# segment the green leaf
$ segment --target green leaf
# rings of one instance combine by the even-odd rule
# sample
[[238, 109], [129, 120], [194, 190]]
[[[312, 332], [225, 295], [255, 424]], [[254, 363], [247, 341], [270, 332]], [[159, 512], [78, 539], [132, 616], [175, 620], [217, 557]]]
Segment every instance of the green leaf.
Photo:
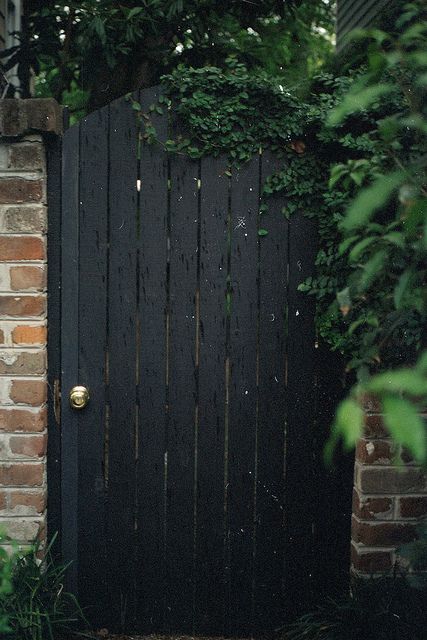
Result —
[[427, 375], [427, 349], [420, 357], [416, 365], [416, 370], [422, 374], [423, 375]]
[[258, 235], [262, 237], [268, 235], [268, 231], [265, 229], [259, 229], [258, 231]]
[[357, 186], [361, 186], [363, 182], [364, 176], [360, 173], [354, 171], [349, 174], [351, 179], [354, 181]]
[[410, 282], [412, 278], [413, 274], [411, 270], [405, 270], [401, 275], [393, 293], [394, 305], [397, 310], [401, 309], [402, 304], [402, 300]]
[[143, 11], [143, 7], [135, 7], [131, 9], [128, 14], [127, 17], [128, 20], [132, 19], [133, 17], [139, 14]]
[[329, 186], [329, 188], [333, 188], [334, 185], [339, 181], [341, 177], [347, 173], [348, 173], [348, 169], [346, 165], [340, 164], [333, 166], [330, 173]]
[[359, 238], [359, 235], [354, 235], [345, 239], [341, 242], [339, 246], [338, 253], [339, 255], [343, 255], [351, 245], [352, 244]]
[[100, 17], [99, 16], [95, 16], [92, 21], [92, 25], [95, 32], [98, 36], [102, 44], [105, 44], [106, 40], [106, 36], [104, 23]]
[[348, 313], [351, 308], [352, 303], [350, 291], [349, 287], [347, 287], [337, 293], [336, 296], [339, 307], [341, 312], [345, 317]]
[[327, 122], [328, 126], [337, 126], [343, 122], [348, 115], [365, 110], [380, 98], [392, 92], [394, 88], [391, 84], [386, 84], [382, 83], [362, 88], [358, 84], [353, 90], [346, 94], [343, 100], [329, 115]]
[[413, 397], [418, 397], [427, 395], [427, 378], [419, 373], [416, 369], [399, 369], [397, 370], [384, 372], [372, 377], [367, 386], [367, 390], [375, 394], [392, 393], [398, 394], [403, 393]]
[[378, 239], [376, 236], [371, 236], [366, 238], [365, 238], [357, 243], [352, 249], [349, 254], [350, 261], [355, 261], [361, 256], [365, 249]]
[[339, 405], [336, 413], [335, 422], [338, 433], [340, 434], [343, 440], [344, 449], [349, 450], [353, 448], [362, 434], [364, 413], [357, 401], [351, 398], [347, 398]]
[[384, 421], [394, 440], [406, 447], [417, 460], [423, 464], [426, 460], [427, 450], [426, 427], [415, 406], [407, 400], [392, 395], [388, 395], [383, 398], [384, 417]]
[[381, 250], [375, 253], [365, 264], [362, 271], [358, 285], [359, 285], [359, 291], [363, 292], [370, 287], [373, 282], [378, 276], [382, 270], [386, 261], [387, 255], [387, 251]]
[[399, 232], [395, 231], [397, 232], [390, 232], [384, 235], [383, 239], [400, 248], [404, 248], [405, 244], [404, 237], [403, 233]]
[[400, 171], [382, 176], [376, 180], [373, 184], [361, 191], [349, 208], [343, 221], [340, 226], [347, 231], [358, 228], [366, 224], [377, 210], [385, 206], [392, 194], [399, 186], [403, 181], [405, 176], [403, 172]]

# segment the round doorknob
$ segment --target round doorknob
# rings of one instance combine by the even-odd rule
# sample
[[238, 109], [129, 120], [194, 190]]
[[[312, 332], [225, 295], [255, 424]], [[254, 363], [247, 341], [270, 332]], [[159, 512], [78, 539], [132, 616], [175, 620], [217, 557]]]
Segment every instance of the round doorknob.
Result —
[[70, 405], [73, 409], [80, 410], [86, 407], [88, 403], [90, 398], [88, 389], [83, 386], [74, 386], [71, 390], [69, 396]]

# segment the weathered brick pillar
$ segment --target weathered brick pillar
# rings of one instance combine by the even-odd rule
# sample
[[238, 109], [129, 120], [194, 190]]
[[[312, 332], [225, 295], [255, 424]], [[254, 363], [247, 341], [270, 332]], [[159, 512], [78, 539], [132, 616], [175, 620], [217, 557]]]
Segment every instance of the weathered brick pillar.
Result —
[[45, 144], [47, 135], [57, 133], [61, 122], [59, 107], [53, 100], [0, 100], [0, 529], [19, 543], [29, 543], [38, 536], [43, 538], [45, 532], [47, 487], [46, 478], [47, 411], [47, 368], [47, 319], [46, 315], [47, 301], [46, 281], [47, 263], [46, 237], [47, 225]]
[[356, 451], [353, 504], [352, 531], [352, 572], [361, 575], [383, 574], [391, 569], [398, 560], [396, 550], [399, 546], [416, 538], [416, 526], [420, 518], [427, 515], [427, 476], [423, 471], [402, 448], [395, 445], [385, 429], [381, 414], [381, 408], [375, 400], [367, 398], [365, 404], [365, 437], [359, 441]]

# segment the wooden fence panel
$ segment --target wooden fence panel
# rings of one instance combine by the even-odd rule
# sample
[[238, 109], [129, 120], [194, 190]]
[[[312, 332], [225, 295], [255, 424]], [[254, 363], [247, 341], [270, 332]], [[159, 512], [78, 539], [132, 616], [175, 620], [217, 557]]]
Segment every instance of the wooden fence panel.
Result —
[[176, 156], [170, 159], [170, 277], [169, 324], [168, 411], [167, 480], [167, 525], [166, 538], [167, 586], [166, 629], [191, 632], [193, 625], [194, 576], [194, 542], [195, 464], [197, 432], [198, 426], [196, 412], [197, 400], [198, 270], [199, 198], [199, 163], [182, 156]]
[[308, 593], [312, 591], [313, 568], [315, 560], [313, 545], [313, 529], [315, 505], [314, 465], [313, 454], [313, 431], [317, 402], [314, 315], [314, 299], [299, 291], [298, 287], [313, 271], [316, 252], [316, 228], [314, 222], [306, 218], [300, 211], [292, 215], [289, 224], [289, 261], [287, 341], [287, 405], [285, 499], [284, 503], [286, 520], [284, 587], [286, 604], [290, 611], [297, 611], [304, 603]]
[[110, 105], [109, 147], [110, 151], [109, 170], [109, 266], [108, 289], [108, 373], [107, 378], [109, 405], [109, 415], [106, 447], [108, 451], [108, 503], [107, 548], [110, 576], [109, 584], [112, 617], [123, 626], [128, 626], [133, 618], [135, 567], [135, 491], [136, 457], [136, 320], [137, 298], [136, 274], [137, 270], [136, 244], [137, 226], [137, 140], [138, 136], [137, 121], [130, 102], [119, 100]]
[[77, 383], [90, 388], [91, 399], [84, 413], [77, 414], [79, 423], [79, 450], [85, 454], [79, 456], [79, 544], [85, 553], [81, 554], [79, 572], [79, 596], [87, 603], [95, 592], [99, 592], [99, 600], [93, 603], [95, 609], [87, 612], [92, 619], [98, 619], [102, 613], [103, 603], [108, 601], [108, 582], [105, 499], [105, 476], [104, 443], [106, 411], [105, 359], [107, 335], [108, 222], [108, 142], [109, 108], [105, 107], [80, 123], [80, 186], [79, 205], [80, 209], [79, 242], [79, 367]]
[[259, 201], [259, 157], [255, 157], [239, 170], [233, 172], [231, 190], [231, 242], [230, 275], [232, 284], [230, 322], [230, 371], [229, 404], [227, 527], [228, 545], [228, 583], [229, 589], [226, 633], [235, 633], [237, 629], [250, 631], [252, 615], [254, 532], [254, 511], [256, 468], [257, 424], [258, 295], [258, 223]]
[[[283, 609], [282, 584], [283, 574], [284, 520], [285, 515], [283, 509], [286, 412], [286, 312], [288, 245], [288, 222], [282, 211], [284, 200], [280, 194], [268, 198], [268, 212], [261, 217], [260, 225], [268, 229], [268, 234], [260, 239], [259, 353], [259, 383], [257, 457], [256, 538], [254, 597], [255, 601], [255, 628], [262, 631], [269, 624], [276, 626], [280, 623]], [[261, 184], [282, 165], [269, 152], [262, 154]]]
[[[168, 252], [168, 157], [160, 146], [142, 145], [139, 176], [140, 184], [138, 247], [139, 304], [138, 325], [139, 372], [138, 376], [139, 444], [137, 482], [138, 502], [137, 513], [137, 620], [148, 633], [163, 627], [164, 622], [165, 588], [165, 510], [166, 504], [165, 487], [166, 475], [165, 456], [167, 449], [166, 414], [167, 338]], [[152, 117], [160, 140], [166, 140], [168, 132], [168, 118], [154, 113]], [[150, 105], [158, 99], [158, 89], [141, 91], [140, 99], [143, 112], [148, 112]]]
[[197, 510], [195, 585], [195, 631], [200, 634], [208, 634], [216, 632], [224, 627], [225, 585], [224, 555], [225, 533], [224, 483], [226, 433], [225, 418], [226, 404], [227, 304], [226, 300], [229, 244], [228, 240], [229, 226], [229, 179], [226, 159], [203, 158], [201, 165], [201, 215], [200, 260], [200, 335], [198, 393], [198, 421]]

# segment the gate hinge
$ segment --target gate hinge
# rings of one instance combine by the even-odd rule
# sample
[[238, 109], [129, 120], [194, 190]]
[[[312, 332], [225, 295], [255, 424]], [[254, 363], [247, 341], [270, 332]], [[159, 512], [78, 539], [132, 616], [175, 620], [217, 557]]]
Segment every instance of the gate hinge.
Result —
[[61, 394], [60, 383], [59, 379], [55, 379], [54, 382], [54, 413], [55, 419], [57, 424], [60, 425], [61, 403]]

